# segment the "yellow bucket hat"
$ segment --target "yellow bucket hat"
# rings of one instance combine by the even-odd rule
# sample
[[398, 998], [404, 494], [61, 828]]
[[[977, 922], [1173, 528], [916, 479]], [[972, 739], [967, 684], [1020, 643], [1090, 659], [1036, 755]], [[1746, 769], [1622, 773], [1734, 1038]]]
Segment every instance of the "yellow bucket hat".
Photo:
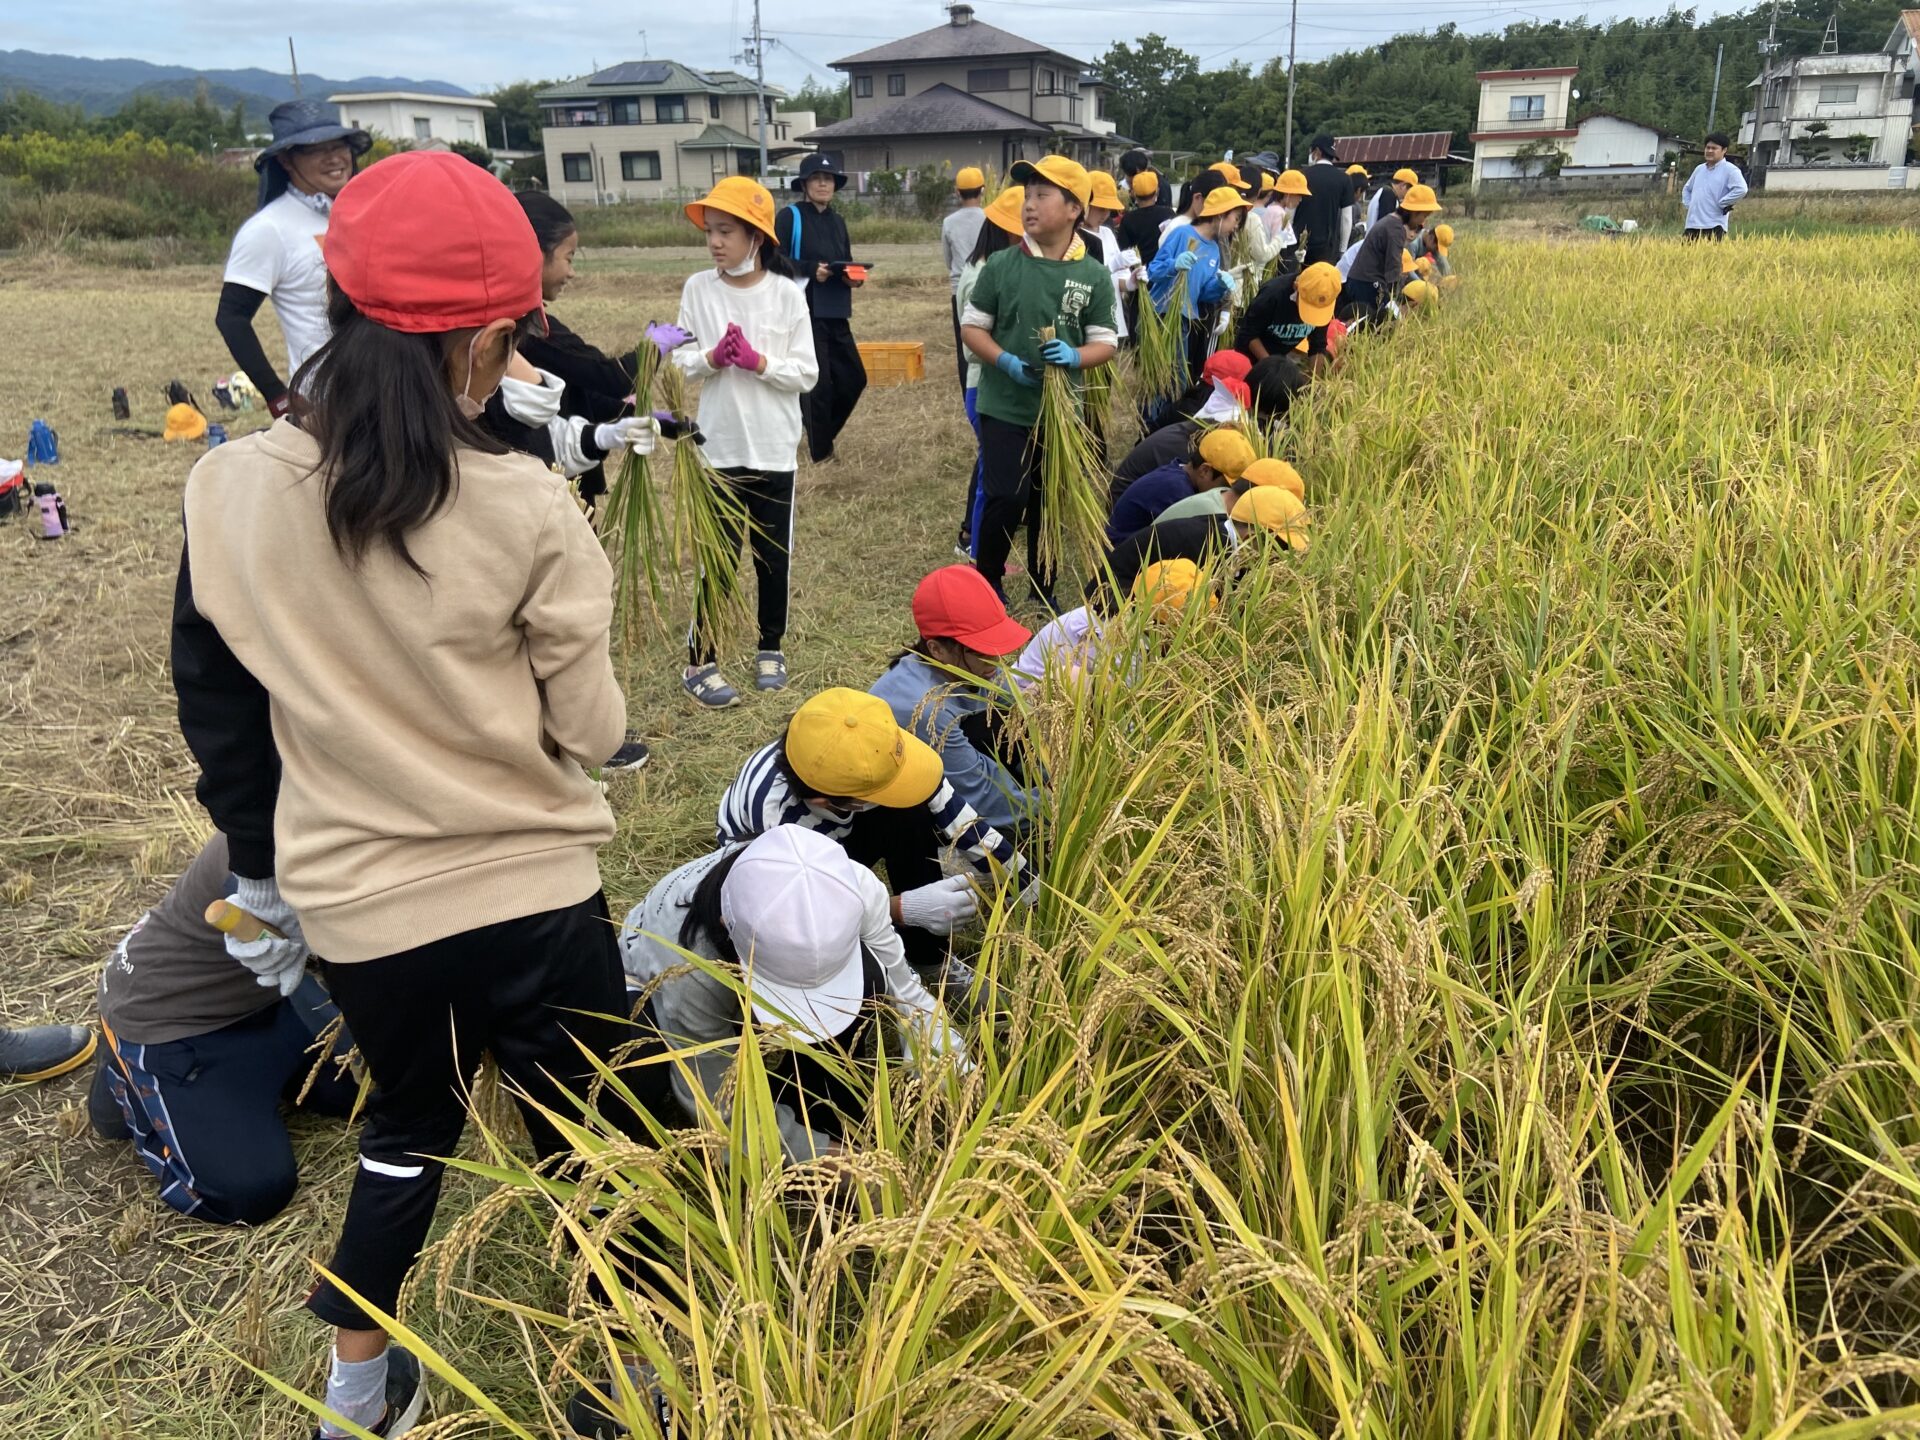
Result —
[[747, 176], [730, 176], [718, 181], [704, 198], [685, 206], [685, 215], [697, 227], [704, 229], [709, 208], [741, 220], [756, 229], [777, 245], [778, 239], [775, 229], [775, 207], [770, 193], [756, 181]]
[[1255, 487], [1267, 486], [1281, 488], [1304, 501], [1304, 482], [1297, 469], [1287, 461], [1276, 458], [1263, 458], [1256, 461], [1248, 467], [1241, 478]]
[[1399, 203], [1399, 208], [1416, 213], [1437, 213], [1443, 208], [1439, 203], [1432, 187], [1424, 184], [1416, 184], [1410, 188], [1407, 194]]
[[1199, 218], [1204, 220], [1222, 215], [1232, 210], [1250, 208], [1248, 200], [1229, 184], [1217, 187], [1207, 194]]
[[1275, 187], [1280, 194], [1301, 197], [1309, 196], [1311, 191], [1303, 172], [1297, 169], [1289, 169], [1282, 172]]

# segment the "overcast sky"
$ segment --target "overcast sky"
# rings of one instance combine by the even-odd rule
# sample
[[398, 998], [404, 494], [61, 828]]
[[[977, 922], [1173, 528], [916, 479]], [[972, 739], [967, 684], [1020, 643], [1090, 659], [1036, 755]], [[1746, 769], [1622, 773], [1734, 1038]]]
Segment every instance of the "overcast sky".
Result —
[[[641, 0], [325, 0], [294, 6], [282, 0], [68, 0], [64, 3], [0, 0], [0, 46], [212, 68], [255, 66], [284, 72], [290, 23], [302, 69], [339, 79], [374, 74], [440, 79], [478, 90], [518, 79], [568, 77], [644, 53], [706, 69], [732, 67], [751, 22], [753, 0]], [[1257, 67], [1287, 49], [1289, 6], [1282, 0], [975, 0], [978, 18], [1089, 61], [1114, 42], [1157, 32], [1214, 67], [1242, 58]], [[1299, 58], [1313, 59], [1451, 21], [1467, 31], [1497, 30], [1526, 19], [1651, 17], [1666, 12], [1667, 0], [1485, 0], [1472, 4], [1445, 0], [1299, 0]], [[835, 6], [815, 0], [761, 0], [769, 79], [793, 88], [810, 75], [833, 82], [830, 61], [945, 21], [944, 7], [933, 0]], [[1701, 14], [1733, 8], [1707, 0]]]

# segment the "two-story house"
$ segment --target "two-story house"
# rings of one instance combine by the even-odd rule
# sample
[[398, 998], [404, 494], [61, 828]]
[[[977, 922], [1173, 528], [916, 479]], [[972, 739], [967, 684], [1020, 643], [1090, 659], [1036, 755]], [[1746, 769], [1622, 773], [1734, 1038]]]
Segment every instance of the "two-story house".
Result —
[[1018, 160], [1059, 152], [1094, 167], [1126, 146], [1098, 109], [1102, 90], [1087, 63], [977, 20], [971, 4], [951, 4], [947, 24], [832, 62], [850, 78], [850, 117], [802, 136], [823, 153], [833, 154], [849, 172], [950, 165], [991, 167], [1003, 174]]
[[[754, 80], [730, 71], [701, 71], [670, 60], [625, 62], [539, 92], [549, 193], [571, 206], [700, 194], [725, 175], [759, 174], [759, 118]], [[766, 88], [766, 129], [769, 160], [805, 151], [775, 107], [787, 92], [769, 84]]]
[[1478, 72], [1480, 95], [1476, 123], [1470, 137], [1474, 145], [1472, 183], [1476, 188], [1486, 181], [1518, 180], [1541, 174], [1552, 151], [1568, 154], [1579, 132], [1570, 122], [1572, 86], [1579, 67], [1545, 67], [1529, 69]]
[[1880, 52], [1797, 56], [1779, 62], [1748, 84], [1752, 108], [1742, 117], [1740, 137], [1755, 164], [1765, 169], [1768, 190], [1920, 188], [1920, 168], [1906, 164], [1916, 119], [1916, 47], [1920, 45], [1920, 11], [1904, 11]]
[[340, 122], [391, 139], [419, 144], [464, 142], [490, 148], [498, 133], [489, 134], [495, 102], [479, 97], [397, 91], [343, 92], [328, 95], [328, 103], [338, 107]]

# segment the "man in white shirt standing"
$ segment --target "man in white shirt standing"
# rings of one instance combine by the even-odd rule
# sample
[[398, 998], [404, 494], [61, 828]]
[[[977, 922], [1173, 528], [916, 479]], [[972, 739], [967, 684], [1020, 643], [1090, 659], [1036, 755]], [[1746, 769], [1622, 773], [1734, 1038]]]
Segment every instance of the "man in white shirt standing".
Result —
[[[293, 374], [330, 336], [326, 310], [326, 270], [321, 245], [333, 200], [353, 176], [357, 159], [372, 146], [367, 132], [339, 123], [335, 108], [319, 100], [294, 100], [275, 107], [270, 116], [274, 139], [254, 160], [260, 177], [259, 206], [236, 234], [224, 276], [215, 323], [234, 358], [277, 417], [287, 413], [290, 403], [288, 384]], [[270, 299], [288, 347], [288, 377], [284, 381], [271, 365], [252, 323], [262, 304]]]
[[1726, 239], [1729, 227], [1729, 216], [1734, 205], [1748, 193], [1747, 181], [1738, 167], [1726, 158], [1729, 137], [1716, 131], [1706, 137], [1703, 149], [1704, 163], [1693, 171], [1682, 190], [1681, 199], [1684, 210], [1685, 238], [1690, 241]]

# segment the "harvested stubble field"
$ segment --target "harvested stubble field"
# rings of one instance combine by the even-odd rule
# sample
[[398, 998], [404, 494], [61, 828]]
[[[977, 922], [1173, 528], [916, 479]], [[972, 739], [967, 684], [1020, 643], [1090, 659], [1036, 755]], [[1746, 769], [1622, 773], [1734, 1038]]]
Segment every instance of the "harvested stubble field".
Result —
[[[1710, 248], [1463, 236], [1467, 283], [1446, 309], [1363, 345], [1298, 415], [1292, 444], [1316, 512], [1316, 547], [1244, 575], [1215, 615], [1191, 617], [1147, 665], [1119, 664], [1042, 705], [1031, 726], [1057, 794], [1042, 904], [994, 918], [981, 959], [1002, 1013], [972, 1078], [884, 1079], [872, 1147], [817, 1215], [825, 1175], [769, 1168], [764, 1106], [737, 1106], [732, 1168], [689, 1133], [650, 1153], [579, 1141], [629, 1206], [686, 1227], [690, 1299], [657, 1312], [566, 1314], [569, 1285], [545, 1255], [555, 1207], [509, 1161], [453, 1178], [410, 1322], [471, 1385], [437, 1390], [458, 1434], [546, 1435], [570, 1366], [592, 1373], [608, 1333], [638, 1333], [692, 1434], [790, 1437], [1873, 1436], [1920, 1426], [1920, 1039], [1915, 1030], [1920, 841], [1919, 382], [1898, 294], [1920, 245], [1895, 233]], [[82, 529], [57, 548], [0, 532], [7, 766], [0, 790], [0, 1014], [13, 1021], [83, 1015], [103, 950], [186, 859], [200, 830], [164, 667], [184, 453], [108, 433], [106, 390], [126, 383], [153, 417], [160, 383], [221, 370], [210, 269], [132, 276], [19, 264], [0, 270], [0, 357], [7, 434], [44, 413], [63, 431], [62, 484]], [[258, 1231], [222, 1233], [173, 1220], [127, 1153], [83, 1134], [78, 1078], [0, 1101], [0, 1431], [38, 1437], [289, 1435], [305, 1422], [243, 1363], [310, 1388], [321, 1336], [295, 1307], [343, 1197], [352, 1149], [337, 1127], [298, 1126], [306, 1182], [290, 1213]], [[864, 336], [930, 339], [926, 387], [870, 394], [835, 467], [803, 472], [796, 551], [795, 698], [825, 683], [865, 684], [902, 640], [911, 583], [946, 556], [967, 461], [938, 275], [894, 255], [866, 295]], [[664, 634], [628, 671], [632, 711], [659, 758], [613, 794], [622, 829], [603, 864], [616, 910], [708, 839], [717, 789], [794, 701], [697, 718], [675, 701], [676, 647]], [[658, 255], [593, 262], [562, 313], [610, 346], [669, 308], [683, 262]]]

